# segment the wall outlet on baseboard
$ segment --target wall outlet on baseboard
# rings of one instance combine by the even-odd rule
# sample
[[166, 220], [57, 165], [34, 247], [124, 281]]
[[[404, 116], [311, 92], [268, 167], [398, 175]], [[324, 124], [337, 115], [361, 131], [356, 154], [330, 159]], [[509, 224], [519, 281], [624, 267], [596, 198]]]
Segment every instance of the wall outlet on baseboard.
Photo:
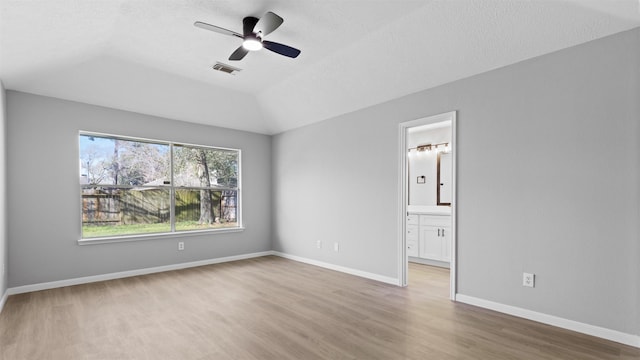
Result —
[[316, 243], [316, 245], [317, 249], [321, 249], [322, 247], [322, 241], [320, 240], [319, 239]]
[[339, 244], [340, 243], [336, 242], [334, 244], [334, 250], [335, 252], [339, 252]]
[[184, 250], [184, 242], [178, 242], [178, 250], [180, 251]]
[[523, 283], [522, 285], [526, 287], [531, 287], [531, 288], [535, 287], [535, 274], [529, 273], [523, 273]]

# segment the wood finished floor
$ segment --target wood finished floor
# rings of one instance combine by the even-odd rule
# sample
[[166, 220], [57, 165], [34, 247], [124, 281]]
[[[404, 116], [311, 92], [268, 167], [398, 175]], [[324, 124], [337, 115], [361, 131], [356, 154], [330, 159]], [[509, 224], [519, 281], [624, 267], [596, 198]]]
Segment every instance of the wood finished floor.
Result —
[[401, 288], [276, 257], [264, 257], [253, 259], [10, 296], [0, 317], [0, 359], [318, 359], [640, 359], [640, 349], [627, 346], [462, 304], [448, 301], [448, 270], [410, 263], [410, 287]]

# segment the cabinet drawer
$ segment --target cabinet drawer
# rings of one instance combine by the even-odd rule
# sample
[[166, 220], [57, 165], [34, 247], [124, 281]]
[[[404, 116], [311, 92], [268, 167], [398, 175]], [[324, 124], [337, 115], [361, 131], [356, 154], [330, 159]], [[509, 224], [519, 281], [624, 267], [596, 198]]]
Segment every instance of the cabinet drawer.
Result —
[[419, 238], [419, 226], [415, 225], [408, 225], [407, 228], [407, 234], [406, 238], [408, 243], [411, 242], [417, 242]]
[[419, 218], [420, 225], [422, 225], [437, 226], [442, 227], [442, 226], [447, 227], [451, 226], [451, 217], [448, 215], [441, 215], [443, 216], [435, 215], [420, 215], [420, 220]]
[[417, 242], [407, 242], [407, 255], [410, 256], [414, 257], [418, 257], [419, 255], [418, 245]]
[[419, 215], [413, 214], [409, 214], [407, 217], [407, 224], [410, 225], [418, 225], [419, 223]]

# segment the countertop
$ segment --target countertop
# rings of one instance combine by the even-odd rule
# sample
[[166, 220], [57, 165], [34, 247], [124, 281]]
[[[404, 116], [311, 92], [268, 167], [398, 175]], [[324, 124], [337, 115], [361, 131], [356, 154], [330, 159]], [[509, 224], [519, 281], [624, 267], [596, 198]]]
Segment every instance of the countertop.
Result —
[[451, 215], [451, 206], [435, 206], [413, 205], [408, 205], [407, 212], [411, 214], [417, 214], [440, 215]]

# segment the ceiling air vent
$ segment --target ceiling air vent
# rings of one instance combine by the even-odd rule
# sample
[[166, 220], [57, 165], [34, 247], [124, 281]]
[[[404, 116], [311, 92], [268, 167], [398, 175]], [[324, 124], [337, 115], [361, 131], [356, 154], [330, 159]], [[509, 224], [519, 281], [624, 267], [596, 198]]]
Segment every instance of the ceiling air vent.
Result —
[[213, 69], [219, 71], [234, 75], [238, 72], [242, 70], [242, 69], [237, 68], [223, 63], [217, 62], [216, 63], [216, 64], [212, 66]]

